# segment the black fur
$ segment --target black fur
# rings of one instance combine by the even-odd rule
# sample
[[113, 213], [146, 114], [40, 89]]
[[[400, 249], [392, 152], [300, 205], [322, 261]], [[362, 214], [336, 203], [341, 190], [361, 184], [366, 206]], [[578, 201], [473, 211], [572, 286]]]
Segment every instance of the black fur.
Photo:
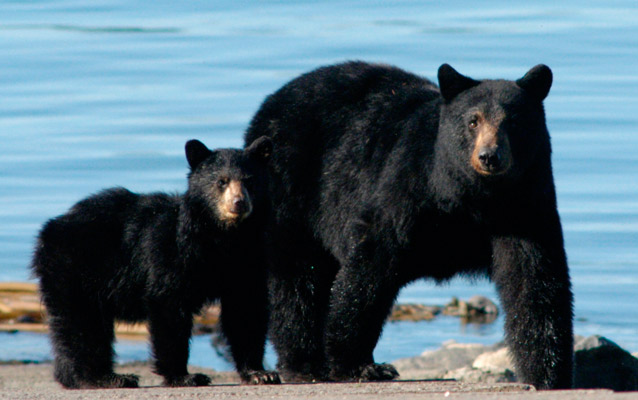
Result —
[[[79, 202], [67, 213], [47, 222], [40, 232], [31, 268], [39, 279], [42, 298], [48, 312], [55, 362], [55, 378], [67, 388], [138, 387], [138, 378], [133, 375], [116, 375], [113, 370], [114, 321], [149, 321], [155, 372], [163, 376], [165, 384], [171, 386], [191, 386], [208, 385], [210, 378], [201, 374], [188, 374], [187, 365], [193, 316], [208, 302], [220, 299], [222, 304], [222, 329], [228, 340], [237, 369], [243, 381], [253, 383], [278, 383], [278, 374], [264, 370], [262, 363], [267, 325], [266, 270], [255, 249], [256, 237], [260, 234], [264, 211], [268, 206], [265, 190], [265, 164], [271, 152], [271, 140], [262, 137], [244, 151], [227, 149], [210, 151], [199, 141], [189, 141], [185, 148], [191, 171], [188, 177], [188, 190], [183, 196], [160, 193], [139, 195], [122, 188], [108, 189]], [[223, 191], [220, 181], [241, 181], [255, 210], [242, 221], [235, 223], [221, 220], [217, 210]]]
[[551, 168], [550, 143], [542, 102], [551, 85], [551, 70], [539, 65], [518, 81], [492, 80], [479, 81], [463, 76], [446, 64], [439, 69], [440, 89], [428, 80], [390, 66], [351, 62], [317, 69], [294, 80], [266, 99], [247, 130], [246, 144], [263, 134], [271, 137], [276, 150], [270, 164], [270, 195], [273, 206], [267, 233], [271, 277], [269, 285], [272, 311], [270, 334], [279, 357], [279, 368], [286, 379], [383, 380], [397, 376], [392, 366], [374, 364], [373, 351], [398, 290], [411, 281], [425, 277], [441, 282], [458, 274], [490, 276], [498, 288], [506, 315], [506, 339], [511, 346], [520, 379], [543, 389], [571, 387], [572, 377], [572, 297]]

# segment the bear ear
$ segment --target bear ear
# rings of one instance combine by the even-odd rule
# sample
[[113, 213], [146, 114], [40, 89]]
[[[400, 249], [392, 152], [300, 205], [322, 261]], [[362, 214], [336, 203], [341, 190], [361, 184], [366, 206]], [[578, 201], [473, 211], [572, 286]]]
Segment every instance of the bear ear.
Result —
[[190, 167], [192, 171], [203, 161], [211, 155], [212, 153], [203, 143], [198, 140], [193, 139], [188, 141], [185, 146], [186, 157]]
[[265, 161], [269, 159], [273, 151], [273, 144], [271, 138], [267, 136], [261, 136], [253, 141], [245, 150], [246, 154], [250, 156], [256, 156], [260, 158]]
[[541, 101], [545, 99], [548, 94], [552, 84], [553, 78], [552, 71], [547, 65], [539, 64], [531, 69], [521, 78], [516, 81], [516, 84], [537, 99]]
[[459, 73], [452, 67], [448, 64], [444, 64], [439, 67], [438, 74], [438, 78], [440, 90], [443, 97], [446, 102], [449, 102], [454, 99], [457, 95], [466, 90], [479, 84], [480, 82], [465, 76]]

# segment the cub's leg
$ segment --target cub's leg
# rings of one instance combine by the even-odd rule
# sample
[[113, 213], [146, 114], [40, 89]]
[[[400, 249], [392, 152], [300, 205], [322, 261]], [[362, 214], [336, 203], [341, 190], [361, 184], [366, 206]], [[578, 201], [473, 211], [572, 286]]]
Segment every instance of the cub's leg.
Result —
[[176, 307], [170, 307], [170, 301], [150, 305], [149, 325], [154, 363], [154, 372], [164, 377], [164, 385], [169, 386], [204, 386], [209, 385], [211, 381], [208, 376], [200, 373], [188, 374], [187, 365], [189, 354], [189, 344], [193, 323], [193, 314]]

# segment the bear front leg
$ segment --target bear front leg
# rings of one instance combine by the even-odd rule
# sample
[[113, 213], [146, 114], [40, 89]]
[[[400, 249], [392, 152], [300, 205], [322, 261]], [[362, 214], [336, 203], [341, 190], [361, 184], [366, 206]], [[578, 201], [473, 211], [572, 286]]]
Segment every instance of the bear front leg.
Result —
[[149, 316], [149, 325], [154, 363], [154, 372], [164, 377], [164, 386], [205, 386], [210, 384], [211, 380], [206, 374], [188, 374], [187, 365], [189, 353], [189, 344], [193, 323], [193, 315], [181, 310], [168, 308], [169, 300], [160, 305], [155, 306]]
[[382, 246], [365, 246], [375, 251], [366, 255], [360, 247], [352, 261], [344, 266], [338, 273], [333, 285], [325, 336], [327, 358], [330, 369], [330, 378], [337, 381], [375, 381], [392, 380], [400, 375], [391, 364], [375, 364], [373, 357], [373, 351], [379, 339], [382, 329], [400, 288], [394, 269], [396, 264], [391, 257], [386, 257]]
[[324, 334], [331, 285], [338, 266], [334, 259], [324, 253], [326, 251], [312, 243], [313, 239], [291, 231], [279, 229], [269, 235], [272, 239], [267, 243], [269, 272], [268, 281], [268, 295], [270, 307], [270, 315], [268, 332], [278, 356], [277, 368], [285, 382], [312, 382], [325, 380], [328, 374], [325, 357]]
[[248, 277], [244, 277], [244, 283], [240, 285], [233, 285], [231, 290], [224, 293], [221, 300], [222, 309], [221, 318], [222, 331], [229, 345], [233, 359], [242, 382], [250, 384], [277, 384], [281, 382], [278, 372], [265, 370], [263, 364], [263, 360], [268, 320], [268, 312], [265, 273], [253, 271], [248, 271]]
[[555, 229], [544, 235], [542, 239], [533, 239], [529, 236], [501, 236], [493, 238], [493, 265], [492, 278], [496, 283], [505, 312], [505, 324], [506, 338], [513, 356], [519, 380], [533, 385], [538, 389], [563, 389], [572, 387], [573, 339], [572, 327], [573, 311], [569, 275], [560, 232], [560, 225], [554, 224]]

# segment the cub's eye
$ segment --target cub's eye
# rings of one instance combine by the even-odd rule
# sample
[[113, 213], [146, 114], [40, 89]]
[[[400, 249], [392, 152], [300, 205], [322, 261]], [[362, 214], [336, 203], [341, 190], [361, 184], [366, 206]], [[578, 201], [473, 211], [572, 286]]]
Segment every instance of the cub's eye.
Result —
[[468, 125], [469, 128], [472, 129], [472, 130], [477, 128], [478, 126], [478, 117], [472, 117], [469, 122]]
[[228, 181], [228, 179], [222, 178], [217, 181], [217, 186], [220, 188], [222, 188], [227, 185]]

